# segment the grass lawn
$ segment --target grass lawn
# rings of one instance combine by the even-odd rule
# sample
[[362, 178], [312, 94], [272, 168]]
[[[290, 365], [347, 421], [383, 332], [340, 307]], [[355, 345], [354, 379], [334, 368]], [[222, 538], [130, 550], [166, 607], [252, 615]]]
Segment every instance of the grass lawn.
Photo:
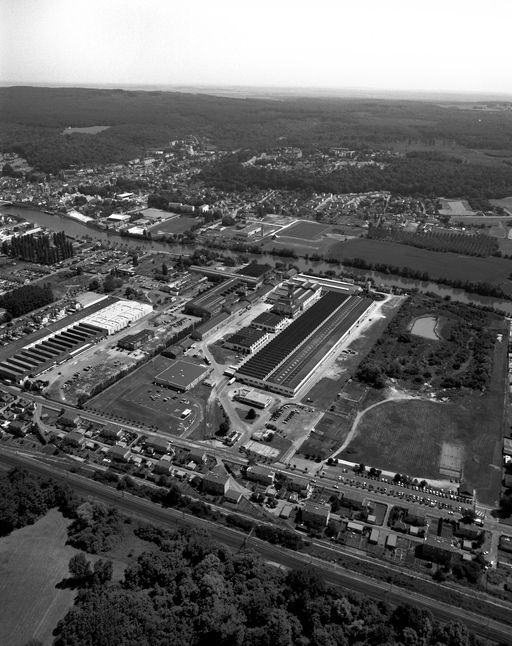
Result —
[[368, 465], [395, 472], [405, 473], [412, 476], [436, 479], [444, 478], [439, 469], [442, 446], [445, 442], [463, 447], [463, 477], [468, 486], [477, 490], [477, 497], [481, 502], [492, 505], [497, 503], [500, 486], [500, 448], [503, 401], [502, 389], [491, 390], [484, 395], [474, 394], [460, 397], [451, 402], [441, 403], [420, 400], [398, 401], [388, 401], [370, 410], [360, 419], [355, 437], [341, 457], [354, 462], [363, 462]]
[[21, 646], [32, 638], [40, 640], [44, 646], [49, 646], [53, 643], [52, 632], [59, 620], [64, 616], [74, 600], [75, 592], [69, 589], [59, 589], [55, 586], [68, 576], [68, 561], [78, 551], [66, 545], [68, 521], [57, 510], [53, 510], [33, 525], [18, 530], [0, 539], [0, 644], [7, 646]]
[[432, 279], [447, 278], [451, 280], [486, 282], [501, 286], [507, 293], [512, 293], [512, 282], [508, 280], [512, 270], [512, 261], [496, 257], [480, 258], [448, 253], [443, 253], [430, 251], [392, 242], [373, 240], [361, 238], [337, 243], [331, 247], [329, 255], [337, 260], [360, 258], [373, 263], [382, 263], [402, 267], [407, 267], [424, 272], [428, 272]]

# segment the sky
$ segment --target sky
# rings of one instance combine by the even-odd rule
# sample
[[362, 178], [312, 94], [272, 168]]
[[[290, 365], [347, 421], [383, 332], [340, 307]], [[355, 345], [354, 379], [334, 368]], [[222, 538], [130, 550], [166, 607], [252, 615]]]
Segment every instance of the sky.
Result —
[[512, 23], [512, 0], [315, 0], [0, 0], [0, 80], [1, 84], [96, 85], [233, 86], [294, 87], [496, 93], [512, 95], [512, 56], [510, 46]]

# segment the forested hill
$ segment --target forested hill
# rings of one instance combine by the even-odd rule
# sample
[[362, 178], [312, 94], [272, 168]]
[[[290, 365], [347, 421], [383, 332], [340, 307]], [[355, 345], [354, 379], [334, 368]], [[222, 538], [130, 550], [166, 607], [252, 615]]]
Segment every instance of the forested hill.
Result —
[[481, 643], [460, 624], [439, 625], [429, 612], [403, 606], [395, 608], [355, 595], [343, 594], [326, 586], [312, 567], [284, 574], [266, 566], [254, 553], [233, 554], [212, 542], [206, 534], [185, 530], [172, 533], [147, 526], [136, 531], [140, 537], [155, 543], [158, 549], [141, 554], [136, 563], [128, 568], [121, 584], [94, 587], [80, 593], [75, 606], [57, 626], [55, 646], [171, 646], [423, 646], [476, 646]]
[[[208, 137], [213, 145], [229, 150], [241, 147], [259, 149], [283, 145], [298, 145], [304, 148], [320, 146], [346, 146], [352, 148], [386, 148], [392, 142], [433, 144], [437, 142], [480, 151], [492, 163], [502, 167], [512, 160], [512, 112], [463, 110], [420, 101], [326, 98], [240, 99], [174, 92], [106, 90], [66, 88], [13, 87], [0, 89], [0, 150], [18, 152], [34, 166], [49, 172], [74, 164], [92, 164], [124, 161], [140, 155], [150, 146], [165, 146], [169, 140], [191, 135]], [[98, 125], [111, 127], [93, 136], [77, 133], [64, 137], [61, 133], [66, 126], [81, 127]]]

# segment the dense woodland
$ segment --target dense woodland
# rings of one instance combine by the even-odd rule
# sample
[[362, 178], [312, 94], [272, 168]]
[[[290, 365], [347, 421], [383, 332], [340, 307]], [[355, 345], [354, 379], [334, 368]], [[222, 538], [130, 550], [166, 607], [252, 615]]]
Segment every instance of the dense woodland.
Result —
[[461, 164], [459, 159], [455, 162], [450, 159], [441, 161], [419, 158], [393, 158], [382, 168], [375, 166], [367, 166], [362, 168], [350, 167], [327, 174], [320, 174], [304, 171], [286, 171], [270, 170], [252, 166], [243, 166], [238, 160], [227, 158], [203, 170], [202, 177], [207, 184], [226, 190], [244, 190], [252, 187], [271, 189], [304, 190], [329, 193], [356, 193], [385, 190], [404, 195], [459, 197], [503, 197], [512, 194], [512, 166], [487, 166], [472, 164]]
[[[75, 604], [56, 628], [56, 646], [168, 646], [173, 643], [182, 646], [371, 646], [476, 646], [481, 643], [459, 623], [440, 625], [428, 611], [421, 611], [408, 606], [391, 607], [358, 595], [344, 594], [328, 587], [312, 568], [285, 572], [269, 567], [254, 553], [245, 551], [234, 554], [214, 543], [206, 533], [183, 529], [171, 532], [148, 525], [138, 525], [134, 530], [138, 537], [148, 542], [148, 549], [126, 570], [122, 582], [112, 583], [112, 563], [102, 558], [91, 564], [82, 552], [75, 555], [69, 562], [71, 578], [67, 583], [80, 588]], [[86, 552], [104, 553], [119, 543], [130, 525], [115, 510], [100, 503], [78, 499], [69, 488], [50, 479], [36, 476], [23, 469], [16, 468], [0, 476], [0, 536], [32, 523], [56, 506], [73, 521], [68, 529], [69, 543]]]
[[174, 643], [183, 646], [328, 646], [359, 645], [469, 646], [480, 643], [460, 624], [439, 625], [429, 612], [401, 606], [395, 609], [359, 596], [342, 594], [326, 585], [312, 567], [283, 574], [264, 565], [258, 556], [250, 552], [233, 553], [213, 543], [206, 533], [187, 530], [170, 532], [143, 525], [136, 533], [142, 538], [155, 543], [156, 549], [141, 554], [136, 563], [127, 568], [122, 583], [87, 587], [79, 594], [75, 606], [57, 626], [56, 646], [167, 646]]
[[1, 251], [4, 255], [42, 264], [54, 264], [62, 260], [73, 257], [74, 253], [72, 242], [66, 236], [64, 232], [57, 232], [52, 234], [28, 235], [14, 236], [9, 240], [2, 242]]
[[[393, 145], [431, 148], [426, 151], [410, 151], [406, 159], [391, 158], [383, 171], [376, 167], [350, 168], [324, 177], [308, 173], [281, 173], [258, 167], [243, 168], [236, 157], [217, 163], [204, 172], [204, 180], [214, 185], [233, 189], [251, 186], [313, 190], [344, 193], [384, 189], [403, 194], [485, 197], [512, 194], [512, 114], [504, 112], [485, 112], [442, 107], [432, 102], [321, 98], [238, 99], [170, 92], [17, 87], [0, 89], [2, 116], [0, 127], [0, 150], [17, 152], [33, 166], [46, 172], [55, 172], [75, 164], [83, 166], [124, 161], [140, 156], [152, 148], [166, 146], [170, 140], [192, 135], [207, 137], [212, 145], [225, 150], [244, 149], [252, 151], [274, 148], [279, 140], [280, 145], [298, 145], [306, 151], [338, 146], [361, 150], [389, 150]], [[488, 158], [489, 164], [468, 164], [451, 151], [463, 148], [478, 149]], [[63, 136], [63, 129], [69, 126], [111, 126], [95, 136], [77, 133]]]
[[11, 318], [15, 318], [34, 310], [40, 308], [53, 302], [54, 298], [52, 290], [50, 285], [38, 286], [40, 285], [26, 285], [8, 292], [0, 297], [0, 307], [5, 309]]

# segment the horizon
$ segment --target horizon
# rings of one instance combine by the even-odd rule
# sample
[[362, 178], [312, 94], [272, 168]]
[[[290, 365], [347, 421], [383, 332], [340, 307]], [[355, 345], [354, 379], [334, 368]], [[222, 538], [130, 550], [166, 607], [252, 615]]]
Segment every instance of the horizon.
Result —
[[68, 89], [85, 89], [139, 91], [154, 91], [174, 93], [199, 94], [239, 99], [266, 98], [332, 98], [389, 100], [452, 101], [462, 103], [487, 102], [512, 102], [512, 93], [486, 92], [472, 90], [450, 91], [427, 89], [412, 90], [391, 88], [351, 87], [296, 86], [225, 84], [202, 84], [192, 85], [178, 84], [174, 85], [162, 84], [116, 83], [85, 83], [79, 84], [63, 82], [53, 83], [38, 81], [17, 82], [0, 80], [0, 88], [8, 89], [13, 88]]
[[175, 0], [112, 0], [106, 4], [100, 0], [4, 0], [0, 5], [0, 80], [3, 85], [88, 86], [147, 87], [303, 89], [336, 92], [395, 92], [456, 95], [463, 94], [512, 96], [512, 76], [509, 69], [508, 28], [512, 21], [512, 4], [507, 0], [494, 0], [491, 11], [475, 0], [433, 0], [427, 7], [405, 0], [362, 0], [356, 5], [346, 0], [318, 0], [313, 10], [307, 0], [288, 0], [251, 2], [191, 0], [185, 5]]

